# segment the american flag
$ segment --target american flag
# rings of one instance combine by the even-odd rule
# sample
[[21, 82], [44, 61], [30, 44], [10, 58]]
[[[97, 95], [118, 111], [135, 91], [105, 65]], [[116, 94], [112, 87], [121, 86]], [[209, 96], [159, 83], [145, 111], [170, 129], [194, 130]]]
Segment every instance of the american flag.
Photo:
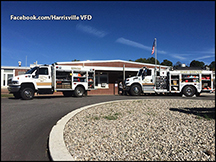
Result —
[[152, 50], [152, 51], [151, 55], [155, 54], [154, 53], [155, 48], [156, 38], [153, 43]]

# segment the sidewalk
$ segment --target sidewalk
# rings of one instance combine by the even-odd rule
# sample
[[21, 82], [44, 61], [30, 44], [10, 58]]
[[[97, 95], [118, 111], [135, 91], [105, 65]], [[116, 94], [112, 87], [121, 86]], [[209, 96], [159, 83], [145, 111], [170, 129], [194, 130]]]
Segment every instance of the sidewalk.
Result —
[[9, 94], [9, 91], [5, 88], [1, 88], [1, 94]]

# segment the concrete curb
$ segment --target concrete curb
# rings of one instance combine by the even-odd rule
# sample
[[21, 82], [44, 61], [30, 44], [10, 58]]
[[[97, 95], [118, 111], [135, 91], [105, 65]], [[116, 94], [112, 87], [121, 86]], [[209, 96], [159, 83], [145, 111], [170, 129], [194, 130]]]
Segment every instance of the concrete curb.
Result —
[[[123, 101], [129, 101], [127, 100], [117, 100], [113, 101], [103, 102], [82, 107], [73, 111], [69, 113], [63, 117], [52, 127], [49, 137], [49, 152], [51, 157], [53, 161], [76, 161], [71, 155], [67, 149], [66, 145], [65, 144], [63, 134], [64, 128], [66, 124], [73, 116], [82, 111], [91, 107], [101, 105], [103, 104], [116, 102]], [[129, 99], [132, 100], [144, 100], [142, 99]]]

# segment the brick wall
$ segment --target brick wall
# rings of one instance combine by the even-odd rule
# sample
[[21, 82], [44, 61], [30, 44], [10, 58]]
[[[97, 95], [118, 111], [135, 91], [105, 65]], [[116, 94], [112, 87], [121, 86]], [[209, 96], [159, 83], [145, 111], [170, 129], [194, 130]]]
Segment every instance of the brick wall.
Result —
[[109, 83], [109, 88], [107, 89], [100, 89], [88, 91], [88, 95], [118, 95], [118, 88], [117, 86], [116, 88], [114, 83]]
[[26, 72], [28, 70], [26, 69], [15, 69], [15, 76], [20, 75], [17, 73], [22, 72]]

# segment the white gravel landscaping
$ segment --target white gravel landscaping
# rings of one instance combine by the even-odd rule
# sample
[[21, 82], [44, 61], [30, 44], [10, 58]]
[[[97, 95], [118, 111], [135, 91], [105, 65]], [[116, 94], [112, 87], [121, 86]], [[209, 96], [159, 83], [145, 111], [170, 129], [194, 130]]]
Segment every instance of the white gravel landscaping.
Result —
[[85, 160], [100, 161], [118, 161], [122, 160], [127, 161], [133, 161], [137, 160], [148, 161], [184, 161], [215, 161], [215, 100], [203, 100], [181, 99], [170, 100], [168, 99], [145, 99], [141, 100], [126, 100], [99, 105], [82, 111], [71, 118], [64, 127], [64, 139], [66, 146], [72, 157], [76, 160], [87, 161]]

